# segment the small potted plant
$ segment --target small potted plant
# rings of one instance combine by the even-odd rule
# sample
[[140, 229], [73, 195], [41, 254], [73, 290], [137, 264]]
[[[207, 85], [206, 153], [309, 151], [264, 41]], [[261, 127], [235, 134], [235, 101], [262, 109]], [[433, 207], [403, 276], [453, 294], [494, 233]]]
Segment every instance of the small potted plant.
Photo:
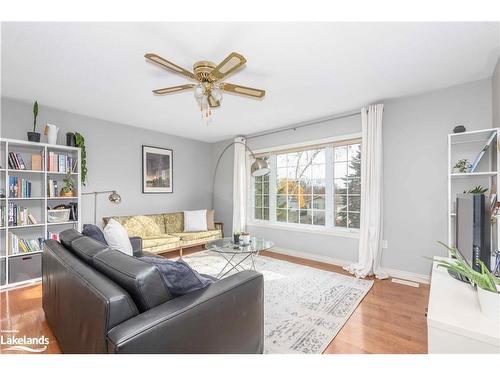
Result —
[[64, 185], [61, 190], [60, 195], [62, 197], [73, 197], [74, 195], [75, 184], [70, 172], [68, 171], [65, 178], [63, 179]]
[[458, 169], [459, 173], [467, 173], [472, 165], [468, 162], [468, 159], [461, 159], [457, 161], [453, 168], [454, 169]]
[[478, 298], [480, 307], [483, 314], [492, 319], [497, 319], [500, 314], [500, 295], [498, 286], [500, 283], [500, 279], [496, 278], [487, 268], [482, 261], [478, 260], [477, 263], [480, 267], [480, 272], [475, 271], [465, 260], [456, 248], [447, 246], [445, 243], [439, 242], [442, 245], [446, 247], [455, 259], [449, 260], [434, 260], [438, 263], [437, 267], [442, 267], [451, 270], [468, 279], [471, 284], [477, 287]]
[[37, 132], [36, 131], [36, 124], [38, 113], [38, 104], [36, 100], [33, 106], [33, 117], [34, 115], [33, 131], [31, 132], [27, 132], [28, 140], [28, 141], [35, 142], [40, 142], [40, 138], [41, 134]]
[[237, 231], [236, 230], [233, 234], [233, 241], [235, 244], [239, 244], [241, 232]]

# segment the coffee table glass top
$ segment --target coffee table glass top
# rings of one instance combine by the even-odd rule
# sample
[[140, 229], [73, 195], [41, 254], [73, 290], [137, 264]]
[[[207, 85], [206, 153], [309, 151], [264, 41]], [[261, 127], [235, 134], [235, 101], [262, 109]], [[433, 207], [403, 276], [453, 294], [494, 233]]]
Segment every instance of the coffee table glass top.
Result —
[[240, 254], [251, 253], [257, 253], [261, 251], [270, 249], [274, 246], [274, 242], [261, 238], [255, 237], [251, 237], [249, 245], [233, 244], [233, 237], [226, 237], [224, 238], [212, 241], [207, 244], [207, 249], [213, 251], [220, 253]]

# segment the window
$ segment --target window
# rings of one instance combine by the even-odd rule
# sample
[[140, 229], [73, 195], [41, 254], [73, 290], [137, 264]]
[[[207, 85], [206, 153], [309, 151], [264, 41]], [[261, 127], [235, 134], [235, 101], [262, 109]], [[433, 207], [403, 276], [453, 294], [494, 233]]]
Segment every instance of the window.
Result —
[[264, 220], [268, 222], [310, 225], [322, 227], [335, 227], [351, 229], [359, 228], [360, 222], [360, 213], [361, 145], [359, 139], [349, 141], [297, 150], [286, 150], [267, 155], [271, 168], [271, 173], [267, 176], [253, 178], [253, 206], [254, 220]]
[[260, 176], [255, 178], [254, 184], [255, 198], [255, 202], [254, 218], [258, 220], [269, 220], [269, 176]]
[[325, 185], [326, 181], [325, 154], [325, 148], [302, 151], [289, 153], [285, 153], [276, 155], [276, 218], [278, 222], [297, 223], [319, 225], [325, 225]]
[[360, 191], [361, 187], [360, 183], [361, 177], [361, 145], [359, 143], [349, 145], [333, 146], [334, 161], [333, 166], [334, 174], [334, 201], [335, 227], [355, 228], [359, 228], [360, 224]]

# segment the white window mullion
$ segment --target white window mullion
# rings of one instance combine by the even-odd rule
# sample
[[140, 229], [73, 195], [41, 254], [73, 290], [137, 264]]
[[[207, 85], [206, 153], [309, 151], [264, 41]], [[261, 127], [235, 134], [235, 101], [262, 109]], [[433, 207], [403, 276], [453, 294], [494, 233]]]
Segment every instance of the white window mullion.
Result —
[[276, 155], [271, 155], [268, 160], [270, 165], [271, 171], [269, 175], [269, 219], [271, 223], [276, 223], [276, 193], [277, 191], [276, 186], [277, 164], [277, 159]]
[[325, 177], [326, 181], [325, 192], [325, 227], [334, 227], [334, 206], [333, 199], [334, 195], [333, 170], [334, 165], [333, 158], [334, 158], [333, 147], [331, 146], [325, 148], [325, 166], [326, 170]]

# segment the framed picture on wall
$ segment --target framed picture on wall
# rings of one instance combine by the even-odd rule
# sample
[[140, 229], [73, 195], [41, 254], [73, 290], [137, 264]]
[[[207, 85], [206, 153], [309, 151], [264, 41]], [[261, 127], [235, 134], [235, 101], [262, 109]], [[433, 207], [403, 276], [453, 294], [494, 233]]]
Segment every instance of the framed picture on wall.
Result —
[[142, 188], [143, 193], [173, 193], [173, 150], [150, 146], [142, 146], [143, 163], [142, 171], [143, 169], [143, 190]]

